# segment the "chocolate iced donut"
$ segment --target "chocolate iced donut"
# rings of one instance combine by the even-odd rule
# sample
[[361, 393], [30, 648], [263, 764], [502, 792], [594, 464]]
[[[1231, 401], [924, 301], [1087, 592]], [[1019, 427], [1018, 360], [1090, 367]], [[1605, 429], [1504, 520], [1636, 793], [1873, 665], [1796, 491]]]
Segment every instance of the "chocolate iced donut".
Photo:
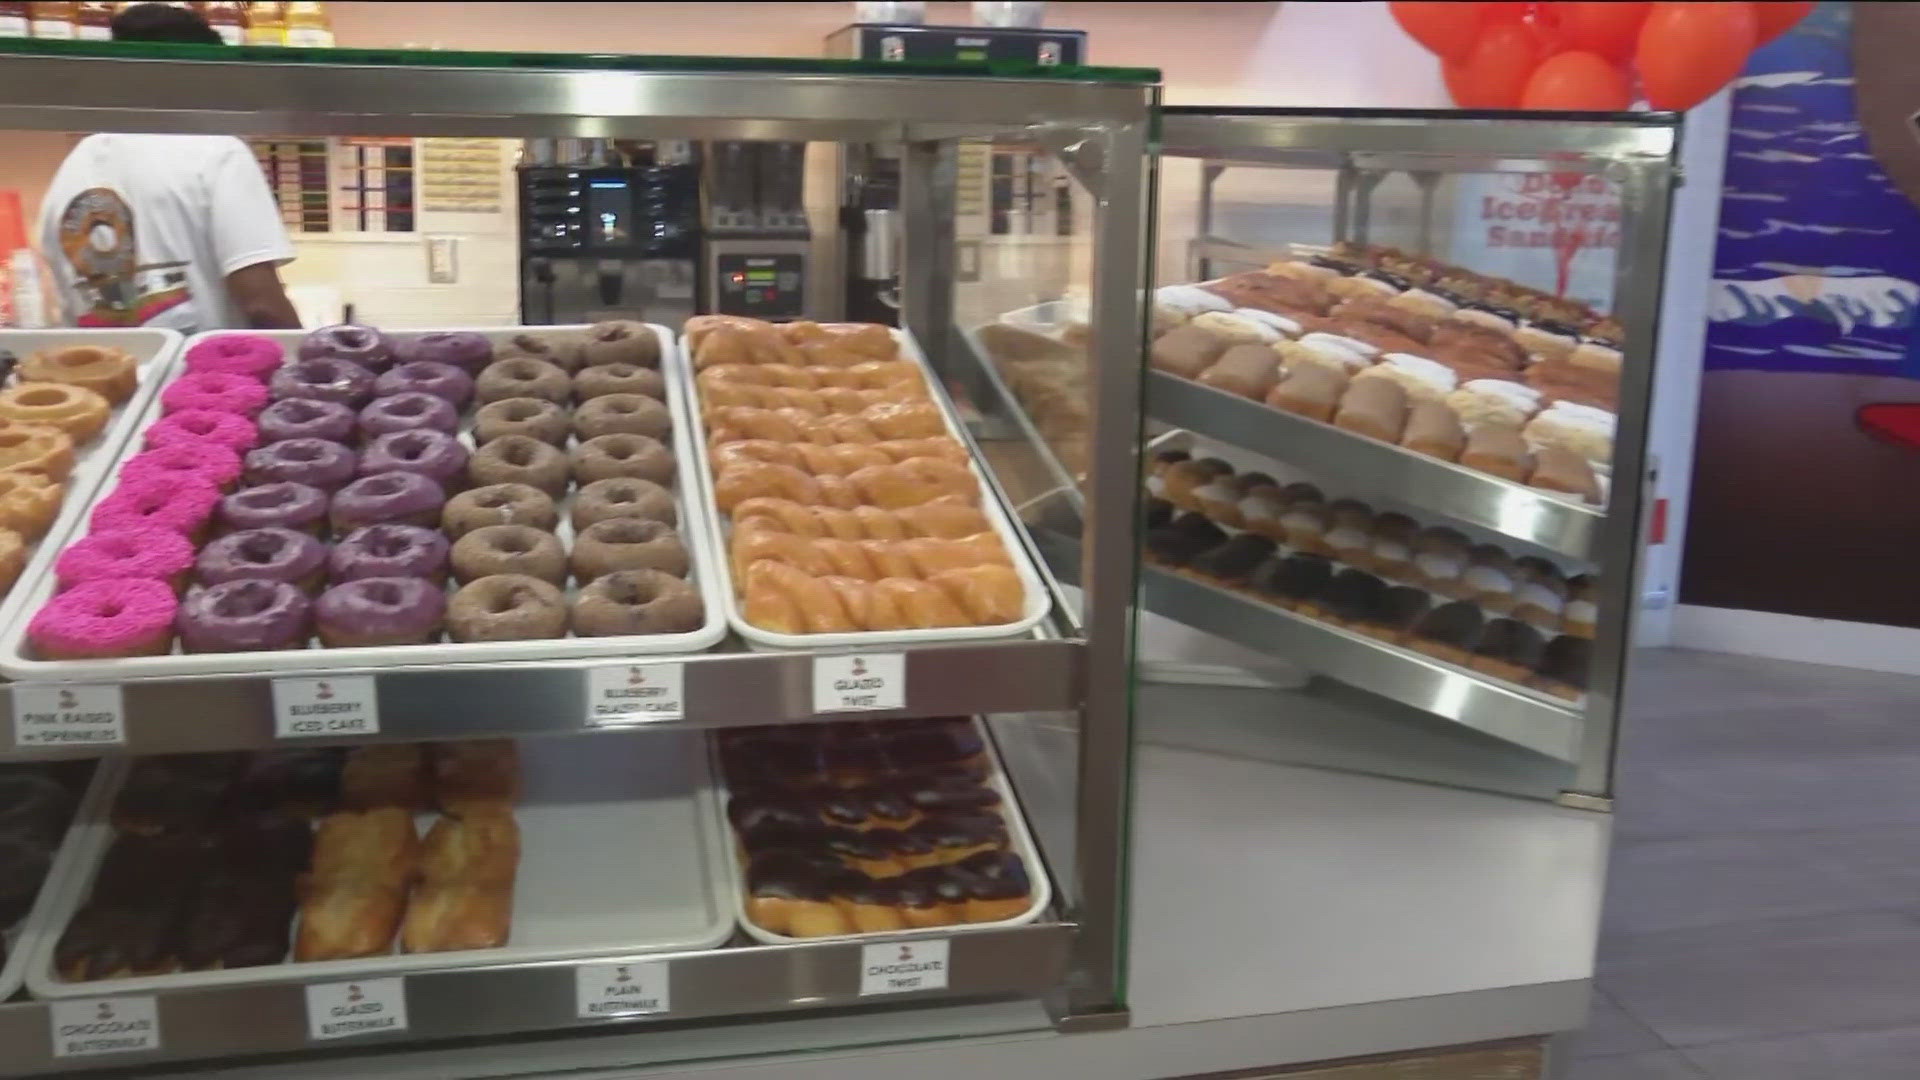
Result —
[[624, 320], [614, 320], [594, 324], [588, 331], [584, 348], [584, 362], [589, 367], [621, 363], [650, 368], [659, 367], [661, 352], [658, 337], [652, 329], [642, 323]]
[[575, 537], [569, 559], [574, 578], [583, 583], [589, 583], [609, 573], [638, 569], [658, 570], [684, 579], [690, 570], [689, 553], [675, 530], [662, 522], [636, 518], [609, 518], [590, 525]]
[[270, 396], [277, 400], [296, 398], [336, 402], [357, 409], [373, 397], [374, 374], [366, 368], [346, 360], [334, 358], [298, 360], [277, 370], [269, 381]]
[[457, 540], [476, 529], [492, 525], [523, 525], [550, 532], [557, 526], [558, 518], [554, 500], [544, 492], [527, 484], [508, 482], [472, 488], [452, 497], [444, 508], [441, 528], [450, 539]]
[[565, 550], [553, 534], [522, 525], [489, 525], [468, 532], [452, 545], [450, 560], [454, 578], [463, 584], [496, 574], [512, 574], [530, 576], [557, 586], [565, 583], [568, 569]]
[[556, 333], [521, 333], [515, 335], [497, 349], [498, 358], [526, 357], [551, 364], [570, 374], [580, 369], [585, 363], [584, 349], [585, 341], [581, 335]]
[[457, 409], [464, 408], [472, 398], [475, 386], [473, 378], [463, 369], [453, 365], [426, 360], [413, 360], [396, 365], [380, 375], [374, 382], [372, 392], [377, 397], [409, 392], [426, 393], [441, 398]]
[[476, 485], [519, 483], [530, 485], [556, 498], [564, 494], [568, 486], [570, 470], [566, 455], [555, 446], [524, 435], [508, 435], [489, 441], [471, 456], [468, 469], [471, 482]]
[[445, 611], [446, 599], [444, 589], [419, 578], [366, 578], [339, 584], [324, 592], [314, 607], [320, 640], [327, 647], [344, 647], [425, 644], [438, 638]]
[[618, 571], [604, 575], [582, 589], [572, 606], [572, 629], [579, 636], [641, 635], [691, 632], [704, 623], [704, 608], [698, 592], [688, 583], [664, 571], [641, 569]]
[[190, 591], [181, 605], [175, 624], [185, 651], [200, 653], [275, 650], [303, 647], [310, 632], [311, 603], [301, 590], [288, 582], [253, 578], [241, 578]]
[[322, 583], [328, 556], [326, 546], [310, 534], [280, 527], [268, 527], [230, 533], [212, 541], [199, 552], [195, 562], [195, 573], [199, 582], [208, 586], [243, 579], [255, 579], [286, 582], [309, 594], [317, 592]]
[[598, 480], [616, 477], [639, 477], [666, 486], [675, 482], [676, 464], [674, 456], [659, 440], [645, 435], [617, 433], [592, 438], [575, 446], [569, 454], [574, 482], [583, 486]]
[[365, 526], [352, 532], [335, 544], [327, 557], [329, 576], [334, 583], [370, 578], [420, 578], [436, 584], [445, 583], [450, 544], [437, 530], [415, 526], [389, 523]]
[[371, 371], [382, 371], [393, 362], [395, 354], [393, 341], [377, 329], [356, 324], [337, 324], [312, 331], [299, 345], [297, 354], [298, 360], [335, 359], [349, 361]]
[[221, 498], [216, 514], [217, 528], [224, 533], [271, 527], [284, 527], [317, 536], [326, 534], [329, 498], [326, 492], [310, 485], [289, 481], [281, 481], [243, 489]]
[[571, 380], [565, 371], [554, 365], [527, 357], [512, 357], [494, 363], [481, 372], [476, 381], [476, 398], [482, 404], [518, 397], [538, 398], [565, 405], [569, 400], [572, 392]]
[[585, 367], [573, 376], [573, 393], [576, 401], [584, 401], [610, 394], [638, 394], [657, 399], [665, 399], [665, 377], [656, 369], [623, 362]]
[[359, 478], [334, 494], [330, 510], [330, 522], [335, 533], [342, 535], [364, 525], [392, 523], [431, 527], [438, 523], [446, 498], [444, 490], [431, 479], [418, 473], [394, 471]]
[[545, 581], [521, 574], [503, 573], [479, 578], [463, 586], [450, 600], [446, 620], [449, 636], [456, 642], [525, 640], [565, 637], [569, 619], [566, 601], [559, 589]]
[[522, 435], [558, 446], [564, 446], [571, 432], [571, 417], [568, 411], [555, 403], [537, 398], [509, 398], [484, 405], [477, 411], [473, 428], [474, 439], [477, 445], [484, 445], [496, 439], [510, 435]]
[[575, 494], [570, 517], [576, 533], [600, 521], [616, 518], [638, 518], [662, 522], [670, 526], [677, 526], [677, 511], [671, 493], [655, 482], [635, 477], [616, 477], [589, 483]]
[[316, 439], [345, 444], [353, 440], [356, 430], [355, 411], [340, 403], [306, 398], [288, 398], [270, 403], [257, 417], [257, 426], [263, 445], [296, 439]]
[[337, 489], [349, 482], [355, 474], [356, 458], [353, 452], [341, 444], [315, 438], [298, 438], [277, 442], [249, 452], [244, 459], [243, 482], [250, 486], [290, 481], [329, 491]]
[[444, 398], [420, 391], [406, 391], [376, 398], [359, 412], [358, 429], [362, 438], [370, 440], [390, 433], [414, 430], [433, 430], [452, 434], [458, 431], [459, 418], [457, 409]]
[[384, 472], [414, 472], [432, 479], [446, 491], [464, 486], [469, 455], [465, 447], [450, 433], [429, 429], [419, 429], [382, 434], [362, 449], [357, 471], [363, 476]]
[[419, 334], [401, 343], [399, 352], [409, 361], [425, 361], [453, 366], [471, 375], [480, 371], [494, 359], [494, 349], [487, 337], [479, 333], [468, 331], [433, 331]]
[[608, 394], [583, 403], [575, 410], [573, 417], [574, 434], [583, 441], [603, 435], [619, 433], [643, 434], [665, 442], [672, 431], [671, 417], [665, 405], [657, 399], [635, 394]]

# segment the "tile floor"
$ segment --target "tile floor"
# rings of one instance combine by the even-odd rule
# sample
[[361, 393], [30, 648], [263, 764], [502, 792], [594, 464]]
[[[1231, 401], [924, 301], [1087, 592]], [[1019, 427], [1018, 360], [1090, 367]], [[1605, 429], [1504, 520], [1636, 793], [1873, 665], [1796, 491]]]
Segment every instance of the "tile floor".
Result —
[[1596, 1002], [1590, 1026], [1574, 1045], [1569, 1080], [1909, 1080], [1920, 1078], [1920, 678], [1677, 650], [1650, 650], [1635, 669], [1620, 754], [1617, 828], [1598, 961]]

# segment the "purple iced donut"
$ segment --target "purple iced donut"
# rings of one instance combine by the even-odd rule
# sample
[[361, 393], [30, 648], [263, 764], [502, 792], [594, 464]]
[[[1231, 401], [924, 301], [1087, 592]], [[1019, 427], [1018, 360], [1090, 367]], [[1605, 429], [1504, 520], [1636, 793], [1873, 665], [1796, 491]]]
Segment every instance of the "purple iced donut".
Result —
[[258, 381], [245, 376], [223, 372], [203, 371], [183, 375], [164, 388], [160, 396], [163, 415], [192, 410], [208, 410], [234, 413], [249, 417], [256, 416], [267, 403], [269, 393]]
[[174, 531], [194, 541], [202, 535], [221, 496], [218, 488], [202, 477], [188, 477], [170, 484], [148, 479], [123, 479], [112, 493], [95, 506], [89, 519], [92, 531], [105, 531], [122, 527], [158, 526]]
[[312, 606], [307, 596], [286, 582], [257, 578], [242, 578], [191, 590], [181, 605], [175, 622], [184, 650], [198, 653], [278, 650], [304, 647], [310, 632]]
[[337, 358], [300, 359], [277, 370], [270, 378], [268, 387], [274, 399], [300, 398], [336, 402], [356, 409], [372, 398], [375, 376], [368, 369], [350, 361]]
[[376, 524], [357, 529], [334, 545], [328, 556], [329, 578], [336, 583], [367, 578], [418, 578], [441, 584], [445, 582], [450, 546], [446, 538], [437, 530], [398, 524]]
[[326, 492], [310, 485], [289, 481], [280, 481], [246, 488], [226, 496], [219, 502], [217, 524], [220, 531], [231, 532], [278, 527], [320, 536], [326, 532], [329, 500]]
[[285, 360], [284, 350], [272, 339], [252, 334], [222, 334], [200, 341], [185, 352], [185, 369], [190, 372], [212, 371], [243, 376], [263, 383]]
[[157, 525], [121, 527], [92, 533], [65, 548], [54, 562], [57, 590], [65, 590], [90, 580], [121, 577], [149, 578], [166, 582], [177, 591], [184, 586], [186, 577], [194, 562], [194, 545], [179, 533]]
[[356, 434], [356, 416], [351, 408], [337, 402], [300, 398], [287, 398], [270, 403], [258, 416], [258, 428], [262, 442], [269, 444], [295, 439], [320, 439], [343, 444], [351, 442]]
[[184, 477], [200, 476], [224, 491], [230, 490], [240, 476], [242, 467], [240, 455], [230, 448], [211, 442], [199, 441], [176, 443], [135, 454], [120, 465], [118, 475], [125, 480], [149, 478], [165, 483], [173, 483]]
[[230, 533], [217, 538], [203, 547], [195, 561], [195, 576], [200, 583], [208, 585], [249, 578], [287, 582], [308, 593], [317, 592], [324, 580], [328, 552], [325, 545], [308, 533], [280, 527], [270, 527]]
[[380, 435], [361, 450], [358, 472], [363, 476], [395, 471], [413, 472], [429, 477], [446, 490], [456, 490], [464, 485], [469, 452], [454, 436], [442, 431], [420, 429]]
[[336, 535], [343, 535], [361, 526], [385, 523], [407, 524], [430, 528], [437, 523], [446, 498], [444, 490], [430, 478], [415, 472], [391, 471], [362, 477], [337, 491], [332, 498], [330, 520]]
[[474, 379], [463, 369], [449, 364], [426, 360], [412, 360], [396, 365], [379, 376], [373, 385], [376, 397], [411, 392], [427, 393], [442, 398], [457, 409], [465, 407], [474, 394]]
[[371, 439], [394, 432], [423, 429], [440, 431], [451, 434], [457, 431], [460, 418], [454, 406], [444, 399], [426, 392], [408, 391], [377, 397], [361, 410], [358, 418], [359, 430], [364, 438]]
[[143, 444], [149, 450], [179, 443], [208, 442], [223, 446], [237, 454], [243, 454], [257, 446], [260, 439], [255, 423], [238, 414], [207, 410], [185, 410], [162, 418], [146, 429]]
[[337, 324], [312, 331], [299, 345], [297, 355], [300, 360], [335, 359], [347, 361], [373, 372], [385, 370], [395, 359], [394, 341], [373, 327], [353, 324]]
[[352, 451], [339, 443], [313, 438], [298, 438], [273, 443], [247, 453], [244, 464], [244, 480], [249, 486], [286, 481], [292, 481], [329, 491], [340, 488], [351, 480], [356, 470], [356, 457]]
[[494, 352], [491, 342], [482, 334], [468, 331], [435, 331], [420, 334], [402, 344], [400, 352], [410, 361], [428, 361], [453, 366], [474, 375], [492, 361]]
[[326, 647], [342, 647], [423, 644], [439, 638], [447, 601], [444, 588], [418, 578], [365, 578], [336, 585], [322, 595], [315, 606], [319, 635]]

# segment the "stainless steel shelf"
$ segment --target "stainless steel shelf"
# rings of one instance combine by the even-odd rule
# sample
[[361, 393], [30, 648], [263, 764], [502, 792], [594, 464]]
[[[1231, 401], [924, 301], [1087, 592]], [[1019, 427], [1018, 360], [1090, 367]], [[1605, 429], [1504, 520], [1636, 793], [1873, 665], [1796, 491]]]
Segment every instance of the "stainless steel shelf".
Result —
[[[136, 680], [119, 683], [124, 741], [117, 743], [21, 745], [18, 721], [10, 720], [0, 741], [0, 758], [72, 757], [106, 752], [163, 753], [495, 736], [542, 736], [628, 729], [628, 725], [597, 725], [589, 715], [591, 673], [628, 663], [557, 661], [507, 665], [472, 665], [368, 671], [377, 697], [379, 732], [329, 736], [277, 738], [272, 679], [264, 675], [183, 680]], [[642, 721], [646, 726], [721, 727], [856, 717], [877, 719], [1076, 709], [1081, 701], [1082, 646], [1071, 640], [1017, 639], [860, 653], [898, 652], [905, 657], [905, 707], [878, 711], [822, 713], [814, 708], [814, 662], [818, 657], [855, 655], [855, 649], [810, 653], [735, 653], [637, 659], [644, 666], [682, 665], [684, 718]], [[22, 684], [0, 684], [0, 706], [13, 718]]]
[[1017, 439], [1033, 457], [1053, 487], [1014, 508], [1018, 519], [1026, 505], [1055, 494], [1061, 495], [1077, 512], [1084, 512], [1084, 500], [1080, 486], [1082, 482], [1060, 460], [1002, 376], [989, 350], [973, 329], [961, 333], [968, 359], [966, 382], [974, 404], [984, 417], [1009, 426]]
[[[863, 942], [841, 942], [731, 948], [687, 954], [609, 955], [556, 963], [455, 969], [402, 976], [407, 1024], [403, 1031], [324, 1039], [311, 1036], [305, 980], [110, 998], [115, 1016], [138, 1016], [150, 1001], [157, 1018], [159, 1049], [55, 1057], [54, 1006], [41, 1001], [0, 1007], [0, 1074], [60, 1073], [300, 1051], [362, 1049], [399, 1043], [481, 1037], [564, 1029], [648, 1024], [861, 1005], [931, 1003], [988, 997], [1037, 996], [1062, 982], [1076, 927], [1070, 923], [1039, 923], [1009, 928], [921, 936], [948, 943], [945, 989], [862, 994]], [[667, 1010], [643, 1016], [582, 1018], [578, 984], [583, 966], [661, 964], [666, 968]], [[86, 1013], [97, 1016], [99, 999], [83, 998]]]
[[1148, 371], [1146, 413], [1151, 418], [1309, 470], [1328, 479], [1508, 536], [1583, 562], [1595, 561], [1604, 512], [1444, 461], [1411, 452], [1163, 372]]
[[1320, 622], [1157, 567], [1141, 567], [1142, 605], [1147, 609], [1203, 631], [1273, 655], [1314, 672], [1545, 755], [1570, 762], [1578, 759], [1583, 728], [1581, 713], [1539, 695], [1491, 682], [1412, 651]]

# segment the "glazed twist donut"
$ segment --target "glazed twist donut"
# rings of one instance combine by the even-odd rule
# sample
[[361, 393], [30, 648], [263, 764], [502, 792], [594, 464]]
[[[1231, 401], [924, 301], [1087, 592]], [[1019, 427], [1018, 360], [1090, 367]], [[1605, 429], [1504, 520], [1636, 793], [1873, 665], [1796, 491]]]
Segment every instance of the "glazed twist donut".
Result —
[[1007, 566], [987, 565], [943, 571], [924, 581], [890, 576], [871, 581], [835, 575], [814, 575], [782, 562], [763, 560], [750, 563], [742, 577], [745, 582], [743, 616], [752, 624], [774, 632], [794, 634], [877, 631], [1002, 624], [1018, 620], [1024, 607], [1024, 591], [1015, 573]]
[[849, 510], [800, 504], [789, 500], [762, 497], [744, 500], [735, 507], [732, 517], [734, 532], [759, 531], [790, 533], [805, 537], [833, 537], [850, 540], [888, 540], [915, 537], [959, 538], [987, 531], [990, 526], [984, 514], [975, 506], [938, 503], [896, 510], [862, 506]]
[[831, 537], [804, 537], [793, 534], [758, 530], [735, 533], [729, 547], [736, 584], [743, 582], [746, 569], [763, 558], [786, 563], [811, 574], [840, 576], [873, 582], [886, 576], [927, 580], [944, 571], [983, 565], [1013, 565], [1000, 537], [988, 532], [958, 539], [914, 538], [891, 540], [850, 540]]
[[713, 407], [705, 411], [712, 444], [747, 438], [826, 444], [849, 442], [866, 443], [900, 439], [932, 438], [950, 434], [939, 408], [928, 400], [874, 405], [852, 415], [815, 416], [792, 408], [773, 409], [748, 406]]
[[723, 473], [737, 465], [749, 462], [767, 462], [792, 466], [814, 475], [847, 475], [866, 466], [894, 464], [913, 458], [933, 458], [963, 465], [968, 461], [966, 450], [950, 437], [823, 445], [807, 443], [787, 443], [770, 440], [741, 440], [715, 446], [710, 453], [714, 472]]
[[936, 458], [911, 458], [901, 462], [863, 466], [845, 475], [812, 475], [795, 466], [769, 461], [737, 461], [714, 476], [715, 506], [729, 515], [738, 504], [753, 497], [776, 497], [807, 505], [824, 505], [848, 509], [863, 505], [889, 509], [902, 509], [938, 501], [974, 506], [980, 499], [979, 483], [967, 466]]
[[717, 364], [701, 370], [695, 380], [702, 390], [722, 384], [736, 384], [816, 389], [833, 387], [855, 389], [890, 390], [898, 397], [927, 397], [928, 393], [924, 377], [915, 363], [900, 360], [880, 361], [875, 360], [844, 367], [824, 366], [796, 366], [784, 364]]
[[702, 403], [710, 409], [732, 406], [747, 406], [770, 409], [797, 409], [811, 416], [855, 415], [871, 407], [897, 403], [901, 396], [888, 390], [847, 388], [830, 386], [814, 389], [785, 385], [766, 385], [738, 382], [715, 382], [702, 387]]

